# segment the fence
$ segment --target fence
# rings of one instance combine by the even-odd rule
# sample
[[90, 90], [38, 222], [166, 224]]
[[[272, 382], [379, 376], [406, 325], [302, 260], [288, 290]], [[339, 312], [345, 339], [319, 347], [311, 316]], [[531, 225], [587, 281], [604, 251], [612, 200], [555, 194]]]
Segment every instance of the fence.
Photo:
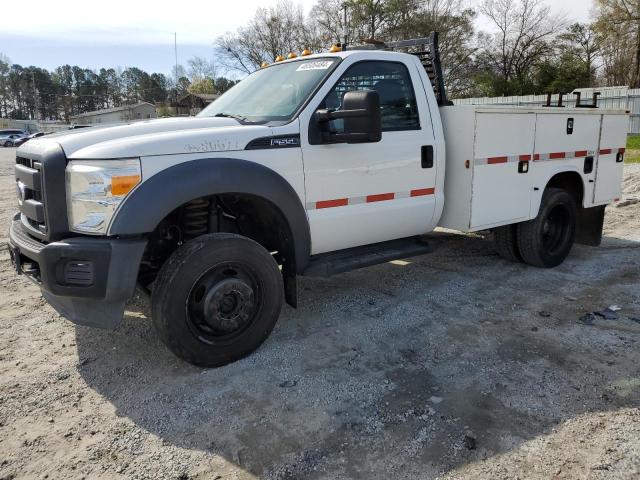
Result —
[[[631, 112], [630, 124], [628, 134], [640, 134], [640, 89], [614, 88], [595, 89], [595, 91], [602, 92], [597, 104], [601, 108], [623, 109]], [[547, 101], [547, 95], [530, 95], [528, 96], [500, 97], [489, 97], [458, 99], [453, 101], [457, 105], [503, 105], [532, 107], [545, 105]], [[591, 103], [594, 89], [581, 89], [582, 97], [582, 103]], [[564, 97], [563, 104], [569, 107], [575, 107], [575, 95], [570, 94]], [[552, 96], [552, 104], [557, 104], [558, 98], [558, 94]]]
[[42, 131], [47, 133], [68, 130], [69, 125], [62, 122], [55, 122], [47, 121], [41, 122], [34, 120], [21, 120], [0, 118], [0, 128], [10, 128], [21, 129], [31, 133]]

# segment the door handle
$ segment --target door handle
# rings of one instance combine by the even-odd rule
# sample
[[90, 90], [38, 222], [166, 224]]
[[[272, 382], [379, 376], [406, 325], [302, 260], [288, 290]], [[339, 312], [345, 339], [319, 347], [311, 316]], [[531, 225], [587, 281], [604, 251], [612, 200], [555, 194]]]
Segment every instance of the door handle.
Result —
[[594, 157], [592, 156], [587, 156], [584, 161], [584, 174], [589, 174], [593, 172], [594, 166]]
[[434, 164], [434, 149], [432, 145], [421, 146], [421, 165], [423, 169], [433, 168]]

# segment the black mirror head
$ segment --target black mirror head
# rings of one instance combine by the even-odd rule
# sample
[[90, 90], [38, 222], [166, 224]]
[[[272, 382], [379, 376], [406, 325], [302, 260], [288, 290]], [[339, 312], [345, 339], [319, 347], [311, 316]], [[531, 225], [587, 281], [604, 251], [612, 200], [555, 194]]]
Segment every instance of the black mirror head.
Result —
[[361, 140], [350, 141], [349, 143], [372, 142], [380, 142], [382, 133], [380, 100], [378, 92], [371, 90], [362, 90], [360, 91], [351, 91], [346, 93], [343, 99], [342, 110], [349, 111], [363, 111], [362, 115], [344, 118], [344, 130], [346, 135], [354, 134], [360, 136], [362, 135]]

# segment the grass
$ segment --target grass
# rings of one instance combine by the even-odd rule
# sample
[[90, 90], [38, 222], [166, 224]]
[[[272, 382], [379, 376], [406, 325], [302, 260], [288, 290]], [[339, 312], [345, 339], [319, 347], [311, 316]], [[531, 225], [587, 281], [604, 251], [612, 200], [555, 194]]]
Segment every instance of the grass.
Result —
[[633, 135], [628, 137], [627, 146], [627, 150], [625, 153], [625, 163], [640, 163], [640, 135]]
[[640, 150], [640, 135], [629, 135], [628, 138], [627, 145], [627, 149], [634, 150]]

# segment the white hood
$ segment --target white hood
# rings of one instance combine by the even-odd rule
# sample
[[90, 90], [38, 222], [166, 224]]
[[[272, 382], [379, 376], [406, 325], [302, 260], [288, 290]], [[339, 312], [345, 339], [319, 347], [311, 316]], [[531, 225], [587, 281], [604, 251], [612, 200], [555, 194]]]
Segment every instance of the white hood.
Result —
[[22, 151], [41, 149], [40, 143], [54, 141], [60, 144], [68, 159], [105, 159], [191, 153], [221, 152], [243, 150], [251, 140], [271, 135], [271, 129], [265, 126], [251, 125], [242, 125], [233, 118], [205, 117], [191, 117], [189, 118], [171, 118], [146, 121], [122, 125], [77, 129], [32, 140], [24, 144]]

